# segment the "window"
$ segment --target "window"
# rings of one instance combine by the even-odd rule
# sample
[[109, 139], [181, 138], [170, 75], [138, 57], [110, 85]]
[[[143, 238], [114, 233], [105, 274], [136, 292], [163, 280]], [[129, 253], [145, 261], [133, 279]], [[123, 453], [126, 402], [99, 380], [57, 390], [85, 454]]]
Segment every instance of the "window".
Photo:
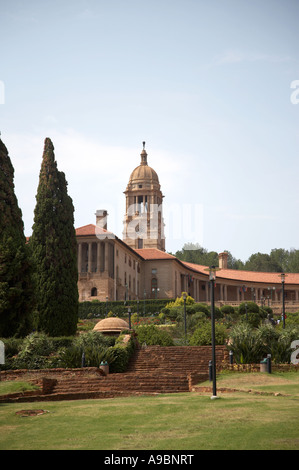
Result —
[[138, 248], [141, 249], [143, 248], [143, 239], [138, 238]]
[[91, 296], [97, 296], [97, 288], [95, 287], [94, 286], [91, 290]]

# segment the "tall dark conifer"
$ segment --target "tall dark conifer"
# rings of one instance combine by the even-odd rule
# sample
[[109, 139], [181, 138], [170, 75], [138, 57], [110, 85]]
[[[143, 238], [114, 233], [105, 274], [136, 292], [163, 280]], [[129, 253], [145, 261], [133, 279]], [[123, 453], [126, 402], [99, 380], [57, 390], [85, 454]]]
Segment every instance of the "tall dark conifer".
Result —
[[51, 336], [71, 335], [76, 332], [78, 316], [78, 295], [77, 282], [78, 278], [77, 263], [77, 248], [74, 224], [74, 209], [72, 201], [67, 192], [67, 183], [63, 172], [58, 171], [54, 153], [54, 148], [50, 139], [46, 137], [37, 193], [32, 237], [30, 242], [35, 268], [35, 281], [38, 317], [38, 329], [45, 332]]
[[14, 189], [14, 170], [6, 147], [0, 138], [0, 337], [20, 336], [24, 336], [30, 332], [32, 324], [33, 294], [31, 272], [28, 249], [24, 232], [24, 228], [21, 211], [18, 204]]

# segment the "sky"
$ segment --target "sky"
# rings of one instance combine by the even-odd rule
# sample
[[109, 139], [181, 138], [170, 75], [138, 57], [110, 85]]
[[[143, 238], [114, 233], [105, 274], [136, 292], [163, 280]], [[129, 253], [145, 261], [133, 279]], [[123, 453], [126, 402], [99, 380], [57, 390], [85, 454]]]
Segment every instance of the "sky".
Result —
[[139, 165], [142, 142], [146, 142], [149, 165], [158, 173], [162, 191], [166, 238], [166, 250], [174, 253], [186, 243], [198, 243], [209, 251], [230, 251], [234, 257], [245, 261], [255, 252], [269, 253], [274, 248], [299, 249], [299, 187], [298, 183], [299, 117], [299, 0], [151, 0], [0, 0], [0, 124], [1, 138], [7, 148], [15, 170], [15, 190], [22, 213], [27, 237], [31, 234], [39, 175], [45, 137], [53, 141], [58, 169], [65, 173], [75, 210], [75, 227], [94, 223], [97, 209], [108, 209], [108, 228], [121, 239], [125, 212], [125, 191], [131, 172]]

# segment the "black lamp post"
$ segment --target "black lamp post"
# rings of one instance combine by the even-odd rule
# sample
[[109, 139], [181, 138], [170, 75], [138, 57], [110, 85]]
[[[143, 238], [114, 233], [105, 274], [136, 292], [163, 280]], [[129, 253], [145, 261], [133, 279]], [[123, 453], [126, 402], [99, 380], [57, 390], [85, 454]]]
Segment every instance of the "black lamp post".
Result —
[[183, 295], [184, 307], [184, 327], [185, 339], [185, 343], [186, 345], [187, 332], [186, 315], [186, 294], [184, 291]]
[[219, 398], [217, 397], [216, 382], [216, 361], [215, 338], [215, 305], [214, 292], [216, 276], [216, 269], [213, 265], [209, 270], [209, 277], [211, 288], [211, 317], [212, 339], [212, 367], [213, 389], [213, 394], [211, 398], [212, 399]]
[[131, 331], [131, 309], [129, 306], [128, 310], [129, 320], [129, 328]]
[[283, 328], [285, 328], [285, 294], [284, 290], [285, 280], [285, 273], [281, 273], [282, 291], [282, 310]]

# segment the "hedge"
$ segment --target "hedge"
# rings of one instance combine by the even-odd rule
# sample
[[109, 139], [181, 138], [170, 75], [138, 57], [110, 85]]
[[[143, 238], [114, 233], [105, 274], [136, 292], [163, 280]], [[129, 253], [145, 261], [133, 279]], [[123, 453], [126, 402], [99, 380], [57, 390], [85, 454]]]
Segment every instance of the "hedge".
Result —
[[[137, 312], [137, 300], [131, 300], [124, 304], [124, 301], [115, 301], [101, 302], [96, 300], [94, 301], [85, 301], [79, 303], [79, 319], [96, 318], [104, 318], [106, 315], [106, 310], [108, 312], [112, 311], [114, 315], [120, 317], [124, 317], [128, 315], [128, 307], [130, 307], [132, 313]], [[139, 300], [139, 314], [143, 314], [145, 305], [145, 314], [152, 314], [159, 313], [162, 309], [171, 299], [148, 299], [144, 300]]]

